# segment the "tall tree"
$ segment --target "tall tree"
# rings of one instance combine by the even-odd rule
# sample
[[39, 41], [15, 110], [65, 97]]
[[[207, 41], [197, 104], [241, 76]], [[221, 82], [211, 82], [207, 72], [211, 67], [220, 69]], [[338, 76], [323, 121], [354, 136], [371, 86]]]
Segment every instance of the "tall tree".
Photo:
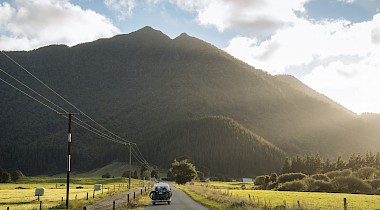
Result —
[[187, 159], [179, 161], [179, 162], [175, 160], [172, 164], [170, 170], [172, 172], [175, 182], [179, 184], [184, 184], [193, 180], [197, 177], [197, 172], [195, 166], [191, 163], [189, 163]]

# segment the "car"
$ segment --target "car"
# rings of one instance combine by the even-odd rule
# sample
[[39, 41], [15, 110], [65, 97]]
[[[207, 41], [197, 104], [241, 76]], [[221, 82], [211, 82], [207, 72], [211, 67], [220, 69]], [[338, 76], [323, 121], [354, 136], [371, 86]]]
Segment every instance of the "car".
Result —
[[170, 185], [166, 183], [161, 182], [153, 185], [152, 190], [149, 195], [152, 201], [153, 206], [154, 205], [157, 203], [167, 202], [170, 206], [172, 194], [171, 190]]

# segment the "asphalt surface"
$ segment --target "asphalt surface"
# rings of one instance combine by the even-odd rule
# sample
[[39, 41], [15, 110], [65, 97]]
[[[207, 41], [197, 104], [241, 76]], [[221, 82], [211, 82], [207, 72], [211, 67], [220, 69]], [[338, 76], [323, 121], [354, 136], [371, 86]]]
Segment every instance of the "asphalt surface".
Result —
[[134, 198], [133, 197], [133, 193], [135, 192], [135, 195], [140, 195], [142, 187], [138, 189], [136, 189], [133, 191], [127, 191], [116, 194], [112, 196], [106, 197], [104, 199], [97, 201], [90, 205], [87, 205], [86, 208], [88, 210], [112, 210], [113, 208], [113, 201], [115, 201], [115, 207], [116, 209], [121, 208], [127, 205], [127, 198], [128, 194], [130, 195], [130, 199]]
[[172, 200], [170, 206], [166, 203], [156, 203], [155, 205], [151, 205], [145, 208], [145, 209], [150, 210], [199, 210], [207, 210], [207, 208], [196, 202], [185, 193], [181, 190], [178, 189], [174, 187], [171, 187], [172, 193]]

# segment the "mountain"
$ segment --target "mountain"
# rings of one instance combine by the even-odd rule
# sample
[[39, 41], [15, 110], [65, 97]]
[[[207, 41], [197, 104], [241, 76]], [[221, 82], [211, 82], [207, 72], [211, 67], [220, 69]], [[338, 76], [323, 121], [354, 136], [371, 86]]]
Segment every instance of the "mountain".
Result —
[[[103, 125], [121, 136], [131, 139], [141, 145], [141, 151], [148, 161], [164, 167], [176, 156], [187, 155], [195, 162], [210, 170], [212, 174], [223, 173], [234, 175], [256, 175], [277, 168], [283, 156], [310, 152], [335, 157], [338, 152], [344, 155], [375, 150], [380, 145], [377, 131], [379, 126], [351, 112], [327, 98], [312, 91], [297, 80], [271, 75], [234, 58], [225, 52], [203, 41], [185, 34], [173, 39], [158, 31], [146, 26], [138, 31], [71, 47], [54, 45], [27, 52], [6, 52], [10, 56], [67, 99]], [[1, 109], [0, 130], [0, 165], [7, 169], [18, 168], [27, 174], [60, 173], [65, 171], [66, 138], [67, 120], [23, 95], [5, 84], [0, 82]], [[80, 128], [73, 126], [73, 170], [84, 171], [103, 166], [115, 160], [124, 161], [128, 159], [127, 148], [103, 140]], [[58, 101], [58, 97], [52, 94], [26, 74], [17, 65], [0, 55], [0, 68], [29, 84], [51, 100]], [[218, 147], [219, 144], [236, 146], [227, 157], [220, 159], [220, 154], [227, 152], [226, 148]], [[248, 164], [248, 160], [258, 164], [258, 160], [266, 160], [261, 167]], [[76, 111], [61, 100], [60, 105], [69, 111]], [[225, 166], [236, 166], [233, 172], [227, 171]], [[218, 154], [201, 154], [216, 149]], [[199, 142], [190, 148], [189, 141]], [[220, 138], [219, 132], [231, 138]], [[271, 151], [266, 156], [262, 151]], [[0, 78], [6, 78], [5, 74], [0, 74]]]
[[199, 119], [187, 120], [176, 123], [162, 134], [145, 146], [151, 151], [155, 151], [160, 156], [159, 160], [154, 160], [156, 165], [164, 163], [168, 165], [176, 158], [185, 156], [194, 159], [195, 165], [207, 168], [210, 171], [233, 177], [245, 176], [249, 177], [255, 175], [268, 173], [276, 171], [282, 166], [285, 156], [284, 152], [258, 135], [252, 132], [233, 120], [225, 117], [212, 116]]

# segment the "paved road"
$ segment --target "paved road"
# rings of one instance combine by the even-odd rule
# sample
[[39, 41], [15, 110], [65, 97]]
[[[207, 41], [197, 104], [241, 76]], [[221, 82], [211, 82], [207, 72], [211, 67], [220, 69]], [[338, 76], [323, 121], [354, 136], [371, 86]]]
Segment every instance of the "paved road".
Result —
[[140, 188], [133, 191], [127, 191], [116, 194], [112, 196], [106, 197], [104, 199], [97, 201], [96, 200], [93, 204], [86, 206], [86, 209], [89, 210], [104, 210], [113, 209], [113, 201], [115, 201], [115, 205], [116, 209], [119, 208], [121, 208], [127, 205], [127, 197], [129, 193], [131, 200], [133, 197], [133, 193], [134, 191], [136, 195], [139, 195], [142, 188]]
[[175, 187], [171, 187], [173, 195], [172, 196], [172, 201], [170, 205], [166, 203], [159, 204], [161, 203], [159, 203], [155, 205], [151, 205], [146, 208], [148, 210], [207, 210], [207, 208], [198, 203], [193, 200], [185, 193], [183, 191], [176, 188]]

